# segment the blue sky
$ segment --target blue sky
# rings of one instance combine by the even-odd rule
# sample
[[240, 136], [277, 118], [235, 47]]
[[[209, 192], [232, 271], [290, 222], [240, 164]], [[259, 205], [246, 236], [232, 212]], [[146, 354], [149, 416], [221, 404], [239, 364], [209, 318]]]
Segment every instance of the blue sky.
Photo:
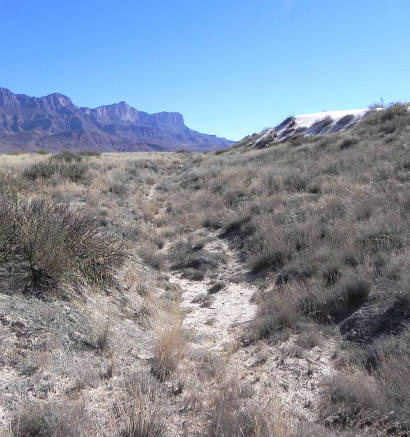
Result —
[[35, 0], [0, 0], [0, 85], [15, 92], [41, 96], [57, 91], [70, 96], [77, 105], [93, 107], [124, 100], [137, 108], [148, 112], [177, 111], [182, 113], [188, 126], [200, 131], [236, 139], [276, 124], [289, 115], [326, 110], [365, 107], [383, 97], [385, 102], [410, 100], [410, 0], [226, 0]]

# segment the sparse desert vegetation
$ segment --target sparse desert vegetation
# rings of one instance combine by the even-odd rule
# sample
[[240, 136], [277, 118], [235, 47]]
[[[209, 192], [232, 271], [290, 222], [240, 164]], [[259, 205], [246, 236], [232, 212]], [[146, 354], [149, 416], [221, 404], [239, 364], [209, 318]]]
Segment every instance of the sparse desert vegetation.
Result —
[[146, 436], [267, 437], [409, 435], [410, 269], [410, 161], [409, 157], [410, 115], [406, 105], [395, 105], [385, 110], [372, 112], [353, 128], [324, 136], [302, 137], [253, 148], [254, 136], [225, 151], [204, 153], [45, 154], [0, 155], [0, 186], [0, 421], [4, 435], [17, 437], [81, 435], [142, 437]]

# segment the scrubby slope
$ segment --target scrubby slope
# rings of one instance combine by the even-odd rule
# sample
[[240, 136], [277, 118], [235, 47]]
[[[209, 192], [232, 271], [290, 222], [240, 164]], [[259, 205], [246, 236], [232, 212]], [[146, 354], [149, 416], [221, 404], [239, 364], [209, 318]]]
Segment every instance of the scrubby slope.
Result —
[[[409, 401], [410, 300], [409, 295], [410, 115], [405, 105], [397, 105], [367, 117], [348, 130], [323, 136], [293, 138], [262, 149], [244, 147], [203, 154], [121, 154], [86, 157], [74, 154], [1, 156], [1, 190], [24, 219], [15, 224], [2, 220], [0, 237], [1, 322], [0, 417], [5, 434], [20, 437], [28, 435], [125, 436], [271, 437], [408, 435]], [[56, 239], [57, 232], [40, 232], [49, 214], [34, 215], [28, 205], [41, 197], [59, 219], [49, 222], [69, 236], [76, 236], [76, 224], [84, 215], [94, 217], [89, 250], [84, 253], [81, 238]], [[121, 258], [107, 265], [98, 250], [113, 240]], [[59, 262], [46, 255], [55, 242]]]
[[336, 134], [304, 138], [297, 137], [283, 143], [273, 143], [263, 150], [252, 150], [252, 138], [247, 147], [232, 149], [221, 154], [194, 158], [176, 178], [168, 178], [161, 188], [167, 193], [170, 215], [176, 223], [182, 222], [190, 229], [200, 225], [220, 230], [241, 255], [249, 280], [260, 284], [261, 291], [257, 299], [259, 308], [256, 318], [245, 334], [244, 345], [261, 339], [270, 345], [287, 343], [295, 336], [303, 347], [314, 347], [322, 335], [338, 344], [339, 351], [334, 353], [332, 367], [342, 369], [332, 376], [325, 393], [326, 402], [316, 404], [316, 419], [332, 427], [353, 426], [401, 434], [408, 426], [409, 393], [406, 382], [409, 376], [409, 263], [410, 163], [409, 159], [410, 115], [406, 105], [395, 105], [384, 111], [371, 114], [350, 130]]

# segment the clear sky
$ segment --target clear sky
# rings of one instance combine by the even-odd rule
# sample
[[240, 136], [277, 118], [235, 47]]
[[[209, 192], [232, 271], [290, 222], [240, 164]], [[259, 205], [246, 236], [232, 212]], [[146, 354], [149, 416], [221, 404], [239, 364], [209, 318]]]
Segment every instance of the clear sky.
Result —
[[183, 113], [187, 126], [200, 131], [236, 139], [276, 124], [289, 115], [335, 109], [347, 109], [365, 107], [383, 97], [385, 102], [410, 100], [410, 0], [98, 0], [0, 0], [0, 85], [18, 93], [40, 96], [55, 92], [66, 94], [78, 105], [92, 107], [124, 100], [137, 108], [148, 112], [177, 111]]

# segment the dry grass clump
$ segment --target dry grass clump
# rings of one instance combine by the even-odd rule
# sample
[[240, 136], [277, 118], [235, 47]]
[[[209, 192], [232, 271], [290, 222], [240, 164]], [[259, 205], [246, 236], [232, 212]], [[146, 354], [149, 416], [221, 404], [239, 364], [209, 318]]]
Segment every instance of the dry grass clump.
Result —
[[62, 180], [66, 179], [72, 182], [85, 182], [88, 165], [82, 162], [82, 156], [68, 151], [63, 151], [45, 160], [37, 162], [25, 168], [22, 175], [29, 180], [34, 181], [38, 179], [43, 179], [48, 180], [52, 178], [55, 180]]
[[89, 436], [92, 431], [92, 423], [86, 415], [83, 407], [74, 405], [73, 406], [54, 402], [43, 404], [31, 404], [25, 405], [12, 421], [10, 433], [11, 437], [63, 437], [61, 436], [74, 437]]
[[[3, 193], [0, 197], [0, 226], [1, 230], [0, 245], [0, 262], [4, 269], [13, 268], [14, 272], [22, 277], [27, 282], [27, 289], [38, 290], [56, 287], [60, 282], [65, 280], [70, 281], [82, 279], [90, 283], [104, 285], [112, 280], [115, 268], [119, 267], [127, 256], [123, 243], [119, 237], [102, 229], [93, 217], [66, 204], [60, 204], [49, 197], [40, 195], [28, 197]], [[6, 273], [3, 269], [2, 273], [3, 279]]]
[[163, 417], [163, 411], [160, 405], [159, 396], [159, 388], [152, 379], [145, 375], [139, 374], [129, 379], [126, 383], [125, 387], [127, 397], [123, 398], [116, 407], [121, 435], [125, 437], [160, 437], [165, 436], [166, 426]]
[[[253, 392], [252, 388], [245, 384], [240, 384], [235, 380], [228, 380], [223, 382], [219, 390], [216, 392], [211, 400], [211, 407], [209, 413], [209, 420], [200, 435], [205, 437], [240, 437], [244, 436], [251, 437], [286, 437], [291, 435], [291, 421], [282, 410], [279, 414], [279, 409], [277, 405], [269, 405], [266, 410], [262, 408], [252, 400]], [[278, 416], [282, 413], [282, 417]]]
[[301, 297], [301, 305], [306, 315], [323, 323], [337, 323], [344, 319], [363, 305], [367, 300], [372, 285], [367, 281], [355, 276], [351, 276], [346, 278], [335, 286], [329, 288], [319, 284], [313, 289], [311, 287], [305, 298]]
[[145, 264], [151, 267], [156, 270], [160, 270], [164, 264], [164, 257], [162, 253], [159, 253], [158, 248], [153, 242], [148, 240], [149, 241], [141, 242], [138, 246], [137, 250], [140, 257], [141, 257]]
[[384, 395], [384, 400], [383, 411], [387, 414], [392, 412], [403, 428], [410, 432], [410, 388], [409, 384], [410, 376], [410, 356], [407, 352], [406, 354], [387, 356], [380, 361], [379, 366], [375, 374], [380, 386], [380, 388]]
[[162, 380], [166, 379], [169, 375], [177, 369], [179, 363], [185, 355], [186, 343], [182, 327], [182, 317], [178, 305], [171, 303], [166, 307], [160, 307], [152, 310], [152, 319], [153, 333], [155, 341], [155, 345], [154, 356], [152, 366], [152, 372], [158, 379]]
[[374, 378], [364, 373], [354, 369], [350, 369], [346, 373], [340, 374], [329, 379], [325, 382], [326, 391], [320, 408], [323, 418], [329, 427], [337, 427], [356, 426], [358, 420], [362, 420], [364, 415], [372, 414], [370, 413], [378, 410], [381, 404], [383, 396]]
[[201, 240], [195, 240], [187, 238], [189, 239], [182, 239], [177, 241], [171, 245], [168, 251], [168, 259], [172, 269], [177, 269], [188, 270], [192, 269], [201, 272], [205, 272], [209, 269], [211, 269], [221, 264], [225, 263], [225, 259], [219, 253], [212, 253], [204, 249], [203, 250], [204, 242]]
[[251, 325], [251, 337], [259, 339], [271, 337], [280, 333], [281, 331], [295, 328], [297, 323], [301, 316], [299, 297], [295, 284], [285, 286], [281, 291], [273, 290], [265, 292], [262, 296], [258, 306], [258, 312], [254, 320]]
[[109, 320], [104, 320], [106, 321], [99, 321], [96, 323], [95, 334], [95, 340], [96, 346], [99, 352], [102, 353], [108, 350], [109, 350], [110, 344], [110, 324]]
[[386, 356], [381, 358], [378, 364], [378, 369], [370, 374], [356, 368], [349, 368], [326, 381], [325, 396], [322, 400], [321, 409], [323, 419], [328, 427], [343, 428], [347, 426], [368, 427], [381, 430], [386, 435], [405, 435], [410, 429], [410, 392], [408, 382], [410, 375], [410, 361], [409, 354]]
[[367, 300], [370, 289], [370, 283], [358, 277], [351, 276], [346, 278], [335, 286], [327, 287], [326, 282], [313, 280], [301, 281], [291, 281], [267, 291], [262, 294], [258, 302], [258, 312], [251, 326], [252, 333], [251, 338], [258, 339], [277, 336], [281, 337], [285, 330], [295, 330], [303, 319], [311, 319], [323, 324], [336, 323], [345, 318], [359, 308]]

